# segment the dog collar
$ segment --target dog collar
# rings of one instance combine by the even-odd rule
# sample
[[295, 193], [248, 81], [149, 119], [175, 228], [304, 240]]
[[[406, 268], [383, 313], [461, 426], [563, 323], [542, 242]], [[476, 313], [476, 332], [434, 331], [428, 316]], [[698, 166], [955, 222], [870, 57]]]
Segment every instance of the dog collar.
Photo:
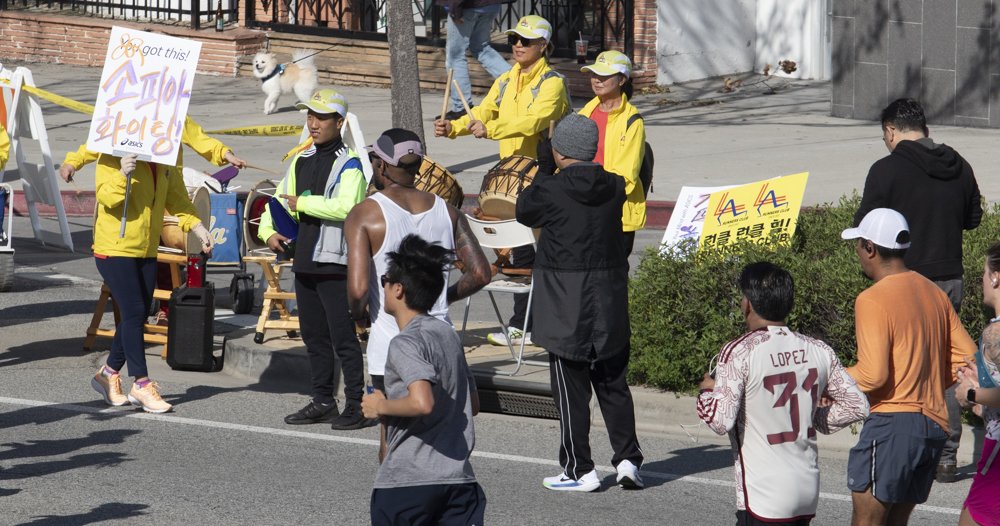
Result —
[[274, 77], [282, 75], [284, 73], [286, 66], [285, 64], [281, 64], [271, 72], [271, 73], [264, 77], [260, 79], [262, 83], [264, 83]]

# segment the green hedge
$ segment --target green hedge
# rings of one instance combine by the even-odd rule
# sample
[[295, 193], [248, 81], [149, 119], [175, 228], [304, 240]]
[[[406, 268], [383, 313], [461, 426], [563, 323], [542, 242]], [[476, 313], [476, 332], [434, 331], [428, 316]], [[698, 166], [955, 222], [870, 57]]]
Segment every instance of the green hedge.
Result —
[[[852, 243], [840, 239], [841, 230], [850, 226], [860, 199], [856, 194], [837, 203], [802, 210], [793, 243], [789, 247], [769, 248], [749, 243], [713, 251], [698, 252], [692, 242], [671, 253], [661, 254], [651, 248], [647, 250], [630, 284], [630, 310], [632, 333], [632, 354], [629, 373], [629, 382], [675, 391], [688, 391], [694, 388], [723, 344], [746, 331], [738, 305], [741, 296], [736, 282], [744, 264], [767, 259], [789, 270], [795, 281], [795, 305], [787, 323], [792, 329], [826, 341], [837, 351], [843, 363], [850, 364], [857, 360], [854, 330], [854, 301], [859, 292], [872, 284], [862, 275]], [[1000, 238], [1000, 206], [995, 205], [985, 215], [979, 228], [964, 234], [965, 295], [960, 317], [973, 338], [977, 338], [989, 316], [981, 304], [981, 278], [986, 248]]]

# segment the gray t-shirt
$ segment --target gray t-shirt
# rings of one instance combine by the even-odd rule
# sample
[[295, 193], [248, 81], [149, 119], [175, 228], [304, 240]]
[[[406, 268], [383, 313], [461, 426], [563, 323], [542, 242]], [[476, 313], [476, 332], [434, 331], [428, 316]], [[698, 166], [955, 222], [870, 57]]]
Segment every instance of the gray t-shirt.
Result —
[[377, 473], [373, 488], [389, 488], [444, 484], [464, 484], [476, 481], [469, 458], [474, 447], [475, 438], [470, 391], [474, 384], [459, 336], [451, 325], [426, 315], [418, 315], [390, 343], [385, 369], [386, 396], [389, 400], [407, 397], [409, 384], [423, 379], [431, 383], [434, 400], [433, 410], [428, 416], [415, 418], [386, 417], [388, 453]]

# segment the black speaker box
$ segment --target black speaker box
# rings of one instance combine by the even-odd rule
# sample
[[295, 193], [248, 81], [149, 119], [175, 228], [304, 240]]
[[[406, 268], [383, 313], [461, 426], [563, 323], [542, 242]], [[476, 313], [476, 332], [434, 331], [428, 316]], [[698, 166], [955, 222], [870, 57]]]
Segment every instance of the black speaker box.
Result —
[[167, 363], [172, 369], [202, 371], [218, 371], [217, 362], [213, 355], [213, 335], [215, 290], [212, 283], [207, 283], [205, 287], [190, 288], [186, 286], [179, 287], [173, 291], [169, 303], [170, 309], [168, 323]]

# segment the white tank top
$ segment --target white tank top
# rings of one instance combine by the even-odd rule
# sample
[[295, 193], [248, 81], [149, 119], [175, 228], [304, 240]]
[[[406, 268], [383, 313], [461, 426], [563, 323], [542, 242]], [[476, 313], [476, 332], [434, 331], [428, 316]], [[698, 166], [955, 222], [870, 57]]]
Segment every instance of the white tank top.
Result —
[[[395, 319], [384, 311], [384, 291], [378, 278], [387, 271], [388, 263], [386, 254], [396, 250], [404, 237], [414, 233], [429, 242], [438, 244], [450, 250], [454, 250], [454, 237], [453, 228], [447, 205], [440, 197], [435, 196], [433, 208], [418, 214], [412, 214], [381, 193], [376, 193], [369, 197], [380, 206], [386, 224], [384, 240], [378, 252], [373, 255], [371, 267], [368, 300], [368, 307], [372, 323], [367, 347], [368, 369], [370, 375], [383, 375], [390, 341], [400, 332]], [[450, 269], [444, 270], [445, 286], [429, 314], [450, 324], [448, 314], [447, 291]]]

